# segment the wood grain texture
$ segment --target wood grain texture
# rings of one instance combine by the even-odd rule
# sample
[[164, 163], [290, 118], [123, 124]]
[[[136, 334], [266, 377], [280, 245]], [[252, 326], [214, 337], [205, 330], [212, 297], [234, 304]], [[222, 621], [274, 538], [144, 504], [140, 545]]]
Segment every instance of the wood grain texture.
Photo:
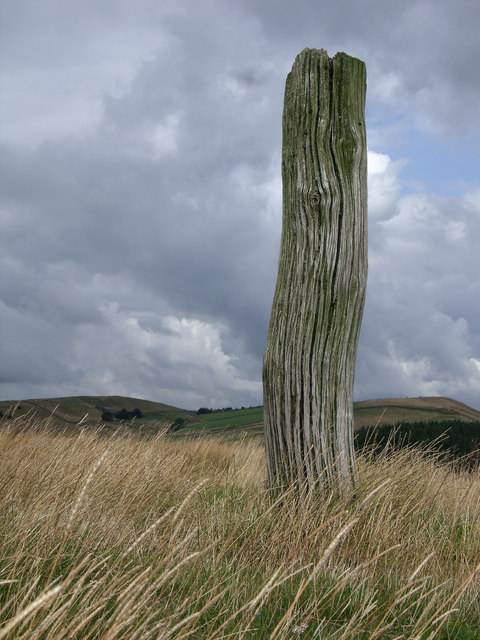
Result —
[[282, 487], [295, 483], [310, 487], [333, 483], [342, 490], [356, 481], [356, 471], [353, 444], [353, 387], [356, 352], [365, 296], [367, 272], [367, 172], [365, 119], [366, 71], [364, 62], [339, 52], [331, 60], [325, 50], [306, 49], [297, 56], [286, 82], [283, 119], [282, 175], [283, 181], [283, 215], [280, 259], [263, 366], [265, 436], [269, 484]]

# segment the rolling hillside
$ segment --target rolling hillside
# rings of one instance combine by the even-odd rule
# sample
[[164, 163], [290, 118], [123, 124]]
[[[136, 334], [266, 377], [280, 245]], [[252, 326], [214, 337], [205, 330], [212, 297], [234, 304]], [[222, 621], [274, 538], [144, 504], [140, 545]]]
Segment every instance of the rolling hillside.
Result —
[[120, 396], [76, 396], [74, 397], [27, 400], [18, 402], [6, 401], [0, 401], [0, 410], [5, 415], [12, 414], [20, 416], [30, 412], [35, 414], [39, 417], [47, 417], [54, 414], [56, 423], [67, 425], [75, 425], [82, 421], [95, 425], [101, 421], [103, 412], [107, 410], [113, 413], [125, 409], [130, 412], [138, 408], [143, 414], [142, 421], [171, 422], [178, 417], [183, 417], [186, 424], [195, 420], [195, 413], [161, 403], [145, 400]]
[[[108, 410], [113, 413], [125, 409], [130, 412], [137, 408], [142, 412], [142, 416], [131, 423], [134, 429], [141, 429], [152, 434], [176, 421], [182, 423], [177, 435], [188, 433], [242, 433], [246, 431], [251, 435], [261, 436], [263, 432], [263, 416], [262, 407], [229, 411], [220, 411], [208, 414], [197, 415], [195, 410], [190, 411], [161, 403], [134, 398], [119, 396], [77, 396], [75, 397], [28, 400], [18, 402], [0, 401], [0, 410], [6, 419], [13, 413], [15, 417], [33, 413], [42, 419], [54, 415], [54, 423], [60, 427], [74, 427], [79, 423], [94, 425], [101, 422], [103, 410]], [[443, 397], [420, 397], [418, 398], [392, 398], [362, 401], [354, 403], [355, 429], [365, 426], [436, 420], [444, 421], [453, 420], [480, 421], [480, 412], [458, 401]], [[120, 423], [116, 420], [108, 425], [114, 427]]]
[[450, 419], [472, 421], [480, 421], [480, 412], [465, 404], [450, 398], [442, 397], [420, 397], [416, 398], [392, 398], [354, 402], [355, 427], [359, 428], [363, 426], [390, 424], [396, 424], [400, 422], [435, 421], [441, 421]]

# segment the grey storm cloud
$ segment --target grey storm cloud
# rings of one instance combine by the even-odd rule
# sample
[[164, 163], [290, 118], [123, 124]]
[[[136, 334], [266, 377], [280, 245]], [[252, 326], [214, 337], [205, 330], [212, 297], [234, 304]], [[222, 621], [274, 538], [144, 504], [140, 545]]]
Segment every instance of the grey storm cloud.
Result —
[[[212, 0], [185, 7], [179, 2], [86, 2], [66, 10], [64, 3], [49, 0], [37, 5], [21, 0], [14, 7], [0, 1], [4, 22], [0, 143], [1, 151], [0, 395], [7, 399], [60, 395], [121, 393], [155, 399], [186, 407], [261, 404], [261, 361], [276, 275], [281, 227], [281, 122], [284, 82], [296, 54], [306, 46], [343, 50], [366, 60], [368, 73], [370, 268], [366, 310], [358, 356], [356, 396], [363, 398], [390, 395], [450, 395], [480, 407], [480, 327], [477, 274], [480, 207], [477, 146], [480, 124], [474, 107], [480, 100], [480, 82], [476, 69], [480, 46], [475, 32], [479, 11], [476, 2], [339, 2], [323, 7], [317, 2], [243, 2], [228, 4]], [[419, 134], [436, 146], [428, 160], [429, 170], [446, 162], [449, 143], [464, 161], [464, 184], [456, 184], [451, 194], [433, 192], [420, 173], [414, 181], [402, 178], [415, 154]]]

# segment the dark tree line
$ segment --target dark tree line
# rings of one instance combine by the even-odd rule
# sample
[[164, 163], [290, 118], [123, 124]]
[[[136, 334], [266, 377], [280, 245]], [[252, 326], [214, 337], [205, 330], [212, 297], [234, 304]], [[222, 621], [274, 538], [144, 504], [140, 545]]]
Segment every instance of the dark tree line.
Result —
[[104, 410], [102, 413], [102, 420], [106, 422], [110, 422], [115, 419], [122, 420], [130, 420], [134, 418], [139, 418], [143, 416], [142, 411], [135, 407], [133, 411], [128, 411], [125, 407], [120, 410], [115, 412], [108, 410]]
[[477, 467], [480, 463], [480, 422], [475, 421], [469, 422], [458, 420], [451, 421], [403, 422], [396, 425], [385, 425], [374, 427], [362, 427], [355, 433], [355, 448], [360, 450], [367, 446], [371, 445], [380, 450], [384, 449], [388, 444], [396, 448], [411, 445], [427, 445], [447, 459], [452, 460], [462, 460], [463, 467], [472, 468]]
[[[222, 412], [233, 411], [234, 409], [231, 407], [227, 407], [216, 409], [204, 407], [200, 407], [197, 411], [197, 415], [217, 413]], [[243, 406], [241, 407], [237, 407], [235, 410], [244, 410], [258, 408], [258, 407], [251, 406], [247, 407]]]
[[15, 411], [20, 410], [22, 409], [22, 405], [19, 405], [14, 408], [13, 413], [10, 409], [10, 412], [6, 414], [5, 414], [3, 410], [0, 410], [0, 419], [4, 417], [7, 419], [12, 419], [15, 417], [14, 414]]

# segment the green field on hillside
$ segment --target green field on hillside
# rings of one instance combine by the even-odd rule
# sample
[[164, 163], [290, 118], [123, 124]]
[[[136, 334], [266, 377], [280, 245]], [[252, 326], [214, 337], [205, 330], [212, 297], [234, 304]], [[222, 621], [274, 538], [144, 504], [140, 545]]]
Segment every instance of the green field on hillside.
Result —
[[443, 397], [420, 397], [416, 398], [391, 398], [354, 402], [354, 409], [355, 429], [367, 426], [394, 424], [409, 422], [432, 421], [436, 422], [454, 420], [480, 421], [480, 412], [454, 399]]
[[[222, 434], [235, 438], [246, 433], [250, 436], [261, 437], [263, 433], [263, 406], [225, 411], [221, 410], [198, 414], [196, 410], [187, 410], [158, 402], [122, 396], [77, 396], [73, 397], [29, 400], [18, 402], [0, 401], [0, 418], [9, 420], [12, 415], [16, 420], [28, 415], [40, 418], [51, 418], [52, 426], [62, 429], [75, 430], [81, 421], [82, 427], [92, 427], [102, 424], [107, 431], [123, 428], [151, 436], [168, 430], [179, 436], [206, 434]], [[480, 412], [458, 401], [442, 397], [424, 398], [392, 398], [354, 402], [355, 430], [364, 426], [389, 425], [410, 422], [431, 421], [448, 423], [456, 420], [480, 421]], [[103, 419], [105, 408], [113, 415], [123, 409], [129, 412], [139, 409], [142, 415], [132, 420], [121, 420], [115, 417], [108, 422]]]
[[191, 429], [224, 429], [230, 427], [240, 427], [262, 422], [263, 420], [263, 406], [244, 409], [239, 409], [228, 411], [220, 411], [212, 413], [203, 414], [197, 417], [202, 420], [197, 424], [191, 425]]

